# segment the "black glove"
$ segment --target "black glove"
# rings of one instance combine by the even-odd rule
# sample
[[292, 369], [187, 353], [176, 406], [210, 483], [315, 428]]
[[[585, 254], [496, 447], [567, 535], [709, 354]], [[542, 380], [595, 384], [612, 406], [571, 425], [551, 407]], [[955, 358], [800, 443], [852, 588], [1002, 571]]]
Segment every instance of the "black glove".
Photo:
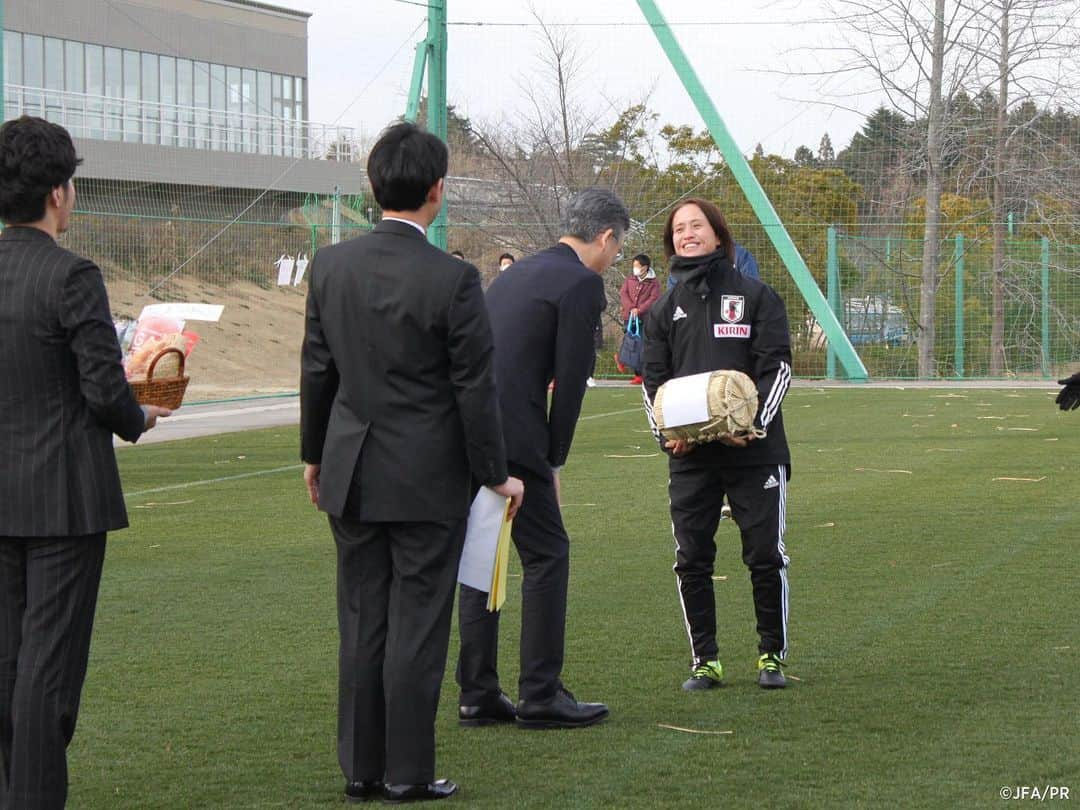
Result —
[[1055, 401], [1063, 411], [1068, 411], [1073, 410], [1080, 406], [1080, 371], [1070, 377], [1057, 382], [1064, 387], [1057, 396]]

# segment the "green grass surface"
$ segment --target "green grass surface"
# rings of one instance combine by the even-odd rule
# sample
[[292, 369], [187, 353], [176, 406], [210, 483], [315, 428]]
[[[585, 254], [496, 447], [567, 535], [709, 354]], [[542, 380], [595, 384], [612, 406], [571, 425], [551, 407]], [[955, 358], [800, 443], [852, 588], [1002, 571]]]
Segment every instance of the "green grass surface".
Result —
[[[1061, 414], [1046, 391], [795, 389], [787, 396], [785, 415], [794, 458], [788, 510], [791, 598], [789, 690], [767, 693], [755, 685], [756, 646], [749, 584], [732, 524], [721, 526], [716, 575], [721, 655], [729, 685], [701, 695], [679, 691], [690, 658], [673, 580], [665, 460], [656, 453], [632, 389], [591, 390], [562, 486], [572, 559], [565, 681], [580, 699], [609, 702], [610, 722], [582, 731], [525, 732], [513, 728], [459, 729], [456, 724], [455, 630], [439, 722], [439, 774], [461, 782], [459, 803], [474, 807], [999, 807], [1005, 785], [1066, 785], [1080, 798], [1075, 674], [1077, 657], [1080, 414]], [[141, 494], [146, 490], [296, 465], [297, 430], [289, 428], [125, 449], [120, 455], [133, 526], [111, 536], [80, 723], [71, 751], [72, 808], [313, 808], [338, 806], [343, 784], [335, 754], [336, 646], [333, 543], [325, 520], [306, 503], [299, 469]], [[516, 696], [519, 605], [514, 578], [504, 614], [501, 656], [503, 684]], [[657, 724], [730, 733], [721, 735], [687, 734]]]

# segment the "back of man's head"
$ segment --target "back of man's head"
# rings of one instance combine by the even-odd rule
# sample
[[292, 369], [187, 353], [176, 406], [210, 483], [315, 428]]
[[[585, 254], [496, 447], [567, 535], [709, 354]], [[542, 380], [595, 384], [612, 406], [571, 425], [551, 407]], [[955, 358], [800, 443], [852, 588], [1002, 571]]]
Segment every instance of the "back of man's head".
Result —
[[572, 197], [566, 206], [563, 217], [563, 234], [588, 243], [594, 240], [608, 229], [612, 230], [616, 239], [621, 240], [630, 227], [630, 219], [628, 211], [618, 196], [609, 190], [597, 187], [590, 187], [579, 192]]
[[45, 216], [47, 197], [53, 189], [68, 184], [81, 160], [77, 156], [71, 137], [63, 127], [35, 117], [23, 116], [7, 122], [0, 128], [0, 220], [9, 225], [16, 225], [37, 222]]
[[398, 211], [416, 211], [424, 205], [429, 191], [448, 172], [448, 150], [446, 144], [436, 136], [411, 123], [405, 122], [389, 127], [383, 132], [370, 153], [367, 166], [368, 175], [376, 201], [383, 210]]

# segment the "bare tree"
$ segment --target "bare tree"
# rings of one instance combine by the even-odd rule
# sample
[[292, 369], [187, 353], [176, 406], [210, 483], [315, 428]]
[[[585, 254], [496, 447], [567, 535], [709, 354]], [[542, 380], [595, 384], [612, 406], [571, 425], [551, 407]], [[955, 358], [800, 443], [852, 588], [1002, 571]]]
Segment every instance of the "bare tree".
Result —
[[[502, 180], [504, 184], [502, 205], [488, 213], [515, 232], [506, 238], [506, 246], [525, 252], [557, 240], [563, 204], [572, 192], [595, 181], [597, 171], [590, 157], [582, 148], [585, 138], [595, 130], [606, 110], [589, 109], [577, 101], [576, 91], [585, 61], [568, 29], [549, 26], [534, 12], [541, 42], [539, 69], [535, 74], [519, 76], [518, 85], [527, 111], [495, 122], [473, 122], [473, 133], [488, 162], [487, 173]], [[522, 210], [528, 211], [528, 219], [522, 222]]]
[[935, 376], [934, 354], [936, 338], [935, 309], [940, 256], [939, 235], [941, 216], [940, 204], [943, 170], [942, 136], [944, 109], [942, 90], [944, 59], [945, 0], [935, 0], [930, 53], [931, 62], [926, 144], [926, 182], [924, 236], [920, 298], [918, 350], [918, 373], [920, 377]]
[[823, 75], [856, 73], [870, 76], [894, 108], [903, 112], [913, 121], [926, 123], [915, 166], [908, 167], [909, 172], [923, 176], [925, 209], [918, 321], [918, 376], [934, 377], [936, 292], [939, 284], [941, 200], [949, 109], [977, 59], [979, 31], [974, 28], [975, 15], [958, 4], [935, 0], [929, 6], [925, 0], [832, 0], [827, 4], [841, 22], [843, 42], [838, 48], [845, 61], [840, 69]]
[[[969, 45], [976, 60], [977, 78], [986, 77], [974, 93], [981, 97], [994, 85], [995, 112], [990, 150], [993, 206], [992, 312], [989, 373], [997, 377], [1007, 369], [1005, 353], [1006, 242], [1009, 193], [1030, 182], [1034, 167], [1027, 160], [1022, 168], [1009, 163], [1014, 143], [1032, 131], [1037, 119], [1045, 115], [1053, 104], [1077, 99], [1076, 70], [1062, 69], [1072, 60], [1074, 69], [1079, 38], [1077, 26], [1080, 16], [1080, 3], [1074, 0], [963, 0], [962, 4], [987, 34]], [[1010, 122], [1011, 109], [1026, 103], [1031, 114]]]
[[[901, 168], [900, 174], [919, 178], [925, 209], [919, 314], [918, 374], [934, 375], [934, 315], [940, 275], [941, 194], [945, 175], [958, 160], [972, 165], [952, 176], [971, 185], [958, 193], [980, 190], [992, 199], [993, 237], [991, 344], [990, 373], [1001, 374], [1005, 367], [1005, 304], [1008, 290], [1006, 240], [1010, 199], [1034, 208], [1051, 188], [1074, 200], [1069, 177], [1075, 177], [1075, 158], [1060, 156], [1061, 146], [1048, 137], [1037, 147], [1043, 132], [1038, 121], [1060, 102], [1075, 109], [1077, 96], [1076, 59], [1080, 51], [1079, 0], [830, 0], [829, 5], [841, 22], [843, 66], [821, 74], [826, 80], [839, 76], [863, 75], [884, 92], [892, 108], [905, 114], [917, 127], [920, 142], [913, 162]], [[993, 116], [971, 121], [971, 109], [981, 116], [990, 99]], [[966, 131], [972, 123], [986, 128], [982, 133]]]

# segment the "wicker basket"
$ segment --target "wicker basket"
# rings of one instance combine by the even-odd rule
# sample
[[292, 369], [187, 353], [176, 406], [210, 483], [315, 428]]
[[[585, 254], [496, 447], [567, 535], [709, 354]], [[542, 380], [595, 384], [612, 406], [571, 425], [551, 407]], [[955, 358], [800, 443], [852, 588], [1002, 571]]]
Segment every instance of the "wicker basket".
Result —
[[[176, 348], [167, 348], [156, 355], [150, 363], [145, 380], [134, 380], [129, 383], [140, 405], [155, 405], [171, 409], [180, 408], [190, 377], [184, 376], [185, 358], [183, 351]], [[176, 376], [154, 378], [154, 372], [159, 360], [170, 353], [176, 353], [179, 358], [179, 366]]]

